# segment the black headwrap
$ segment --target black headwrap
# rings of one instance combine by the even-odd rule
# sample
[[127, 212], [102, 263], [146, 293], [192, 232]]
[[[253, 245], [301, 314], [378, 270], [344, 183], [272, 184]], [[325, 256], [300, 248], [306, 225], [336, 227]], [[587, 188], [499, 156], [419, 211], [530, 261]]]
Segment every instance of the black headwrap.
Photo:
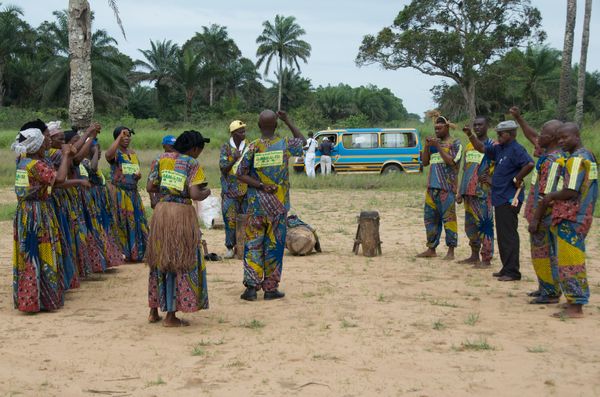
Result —
[[48, 128], [46, 124], [40, 119], [38, 119], [34, 121], [30, 121], [26, 123], [21, 127], [19, 131], [23, 131], [28, 129], [33, 128], [39, 129], [42, 133]]
[[69, 130], [64, 133], [65, 137], [65, 143], [69, 143], [76, 135], [78, 135], [77, 131], [75, 130]]
[[192, 130], [188, 131], [184, 131], [176, 140], [174, 147], [179, 153], [185, 153], [192, 149], [196, 147], [203, 149], [206, 143], [210, 142], [210, 138], [204, 138], [200, 132]]
[[113, 132], [113, 137], [116, 141], [117, 138], [124, 129], [128, 130], [130, 133], [130, 135], [134, 135], [135, 133], [133, 129], [123, 126], [119, 126], [115, 128]]

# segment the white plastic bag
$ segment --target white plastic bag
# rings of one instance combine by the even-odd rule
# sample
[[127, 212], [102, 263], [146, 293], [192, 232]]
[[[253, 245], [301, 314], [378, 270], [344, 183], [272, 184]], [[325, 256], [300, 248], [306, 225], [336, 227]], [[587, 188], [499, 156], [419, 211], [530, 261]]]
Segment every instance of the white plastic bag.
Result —
[[204, 200], [196, 203], [195, 201], [198, 215], [205, 227], [210, 229], [216, 226], [223, 224], [221, 210], [221, 197], [211, 195]]

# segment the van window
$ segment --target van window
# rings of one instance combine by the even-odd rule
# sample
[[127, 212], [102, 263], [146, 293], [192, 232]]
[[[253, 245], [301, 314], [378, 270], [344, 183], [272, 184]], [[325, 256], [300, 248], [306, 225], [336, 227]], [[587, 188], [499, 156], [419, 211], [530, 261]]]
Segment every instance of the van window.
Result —
[[377, 134], [363, 133], [354, 133], [350, 134], [344, 134], [342, 137], [342, 143], [344, 148], [349, 149], [372, 149], [378, 147]]
[[381, 133], [381, 144], [383, 148], [395, 148], [416, 147], [416, 140], [414, 134], [410, 133], [391, 132]]

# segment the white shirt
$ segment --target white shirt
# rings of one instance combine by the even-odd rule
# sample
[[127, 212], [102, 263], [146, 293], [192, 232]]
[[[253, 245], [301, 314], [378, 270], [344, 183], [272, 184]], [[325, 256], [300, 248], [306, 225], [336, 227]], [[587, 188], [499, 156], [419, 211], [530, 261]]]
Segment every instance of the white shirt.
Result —
[[317, 142], [316, 140], [312, 138], [308, 138], [306, 146], [307, 146], [307, 150], [306, 153], [314, 155], [317, 147]]

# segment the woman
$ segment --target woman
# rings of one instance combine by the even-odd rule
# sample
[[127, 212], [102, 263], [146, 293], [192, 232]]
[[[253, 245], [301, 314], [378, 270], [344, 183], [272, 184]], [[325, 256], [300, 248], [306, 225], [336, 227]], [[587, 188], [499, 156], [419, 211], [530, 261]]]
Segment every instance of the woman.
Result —
[[71, 145], [63, 145], [62, 150], [63, 156], [57, 172], [44, 159], [46, 151], [49, 147], [49, 141], [38, 128], [21, 130], [11, 148], [18, 155], [16, 169], [15, 190], [18, 200], [14, 223], [13, 288], [14, 307], [25, 312], [53, 311], [61, 307], [64, 301], [63, 293], [64, 289], [62, 262], [62, 248], [59, 235], [59, 225], [54, 211], [48, 199], [53, 186], [65, 182], [71, 153]]
[[135, 152], [129, 148], [133, 131], [123, 126], [115, 128], [113, 134], [114, 142], [105, 153], [105, 157], [111, 166], [111, 182], [109, 187], [115, 207], [115, 219], [118, 226], [119, 242], [124, 252], [126, 261], [133, 262], [139, 262], [143, 260], [145, 254], [148, 231], [148, 227], [144, 209], [138, 189], [138, 182], [141, 177], [138, 158]]
[[105, 180], [103, 174], [99, 171], [98, 166], [100, 151], [98, 143], [94, 141], [87, 157], [83, 159], [80, 165], [80, 174], [89, 181], [91, 185], [89, 189], [81, 192], [84, 203], [84, 213], [86, 217], [86, 221], [96, 240], [100, 243], [105, 261], [104, 263], [105, 269], [123, 264], [123, 256], [121, 248], [117, 242], [117, 234], [111, 232], [116, 229], [111, 228], [112, 218], [107, 216], [106, 209], [107, 202], [106, 197]]
[[193, 312], [208, 308], [208, 298], [205, 266], [201, 246], [201, 236], [196, 212], [192, 204], [192, 200], [202, 201], [210, 195], [210, 190], [206, 186], [206, 180], [202, 169], [196, 160], [209, 140], [202, 137], [201, 133], [194, 131], [185, 131], [177, 139], [174, 145], [176, 152], [162, 154], [152, 164], [147, 183], [147, 192], [152, 193], [160, 193], [160, 200], [155, 209], [151, 222], [146, 261], [150, 267], [149, 286], [149, 304], [150, 308], [149, 323], [159, 322], [158, 308], [168, 313], [162, 324], [167, 327], [187, 326], [189, 323], [176, 317], [176, 311]]

